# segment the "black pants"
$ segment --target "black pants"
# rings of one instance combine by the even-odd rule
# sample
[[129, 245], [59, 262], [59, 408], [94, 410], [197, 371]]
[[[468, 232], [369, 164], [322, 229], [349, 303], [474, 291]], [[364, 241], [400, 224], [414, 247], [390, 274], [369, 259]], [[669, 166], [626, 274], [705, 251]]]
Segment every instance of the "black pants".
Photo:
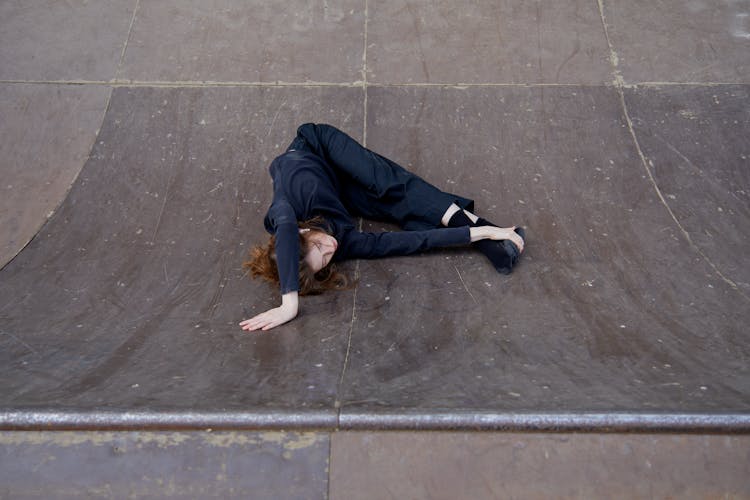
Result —
[[300, 126], [297, 131], [297, 136], [287, 149], [309, 151], [323, 158], [334, 170], [340, 185], [341, 200], [351, 215], [395, 223], [406, 230], [421, 230], [440, 227], [442, 217], [449, 206], [454, 203], [472, 212], [475, 201], [442, 191], [394, 162], [363, 147], [348, 135], [332, 126], [308, 123]]

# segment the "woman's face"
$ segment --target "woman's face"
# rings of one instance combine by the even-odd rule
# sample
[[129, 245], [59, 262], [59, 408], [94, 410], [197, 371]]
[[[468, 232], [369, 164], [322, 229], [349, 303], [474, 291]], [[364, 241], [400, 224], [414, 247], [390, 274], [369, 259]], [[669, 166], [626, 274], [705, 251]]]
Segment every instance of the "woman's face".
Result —
[[318, 272], [329, 264], [338, 246], [337, 240], [332, 236], [320, 231], [311, 230], [303, 233], [306, 243], [306, 254], [304, 259], [313, 272]]

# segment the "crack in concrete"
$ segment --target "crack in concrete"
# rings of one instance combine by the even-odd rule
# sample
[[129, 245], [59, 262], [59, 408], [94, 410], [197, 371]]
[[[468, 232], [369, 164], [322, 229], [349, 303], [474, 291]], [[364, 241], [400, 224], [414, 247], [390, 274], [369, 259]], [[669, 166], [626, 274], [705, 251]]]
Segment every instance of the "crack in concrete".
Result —
[[132, 33], [132, 31], [137, 14], [140, 2], [140, 0], [136, 0], [134, 8], [133, 13], [126, 38], [120, 57], [117, 67], [115, 71], [115, 78], [116, 80], [122, 68], [126, 52]]

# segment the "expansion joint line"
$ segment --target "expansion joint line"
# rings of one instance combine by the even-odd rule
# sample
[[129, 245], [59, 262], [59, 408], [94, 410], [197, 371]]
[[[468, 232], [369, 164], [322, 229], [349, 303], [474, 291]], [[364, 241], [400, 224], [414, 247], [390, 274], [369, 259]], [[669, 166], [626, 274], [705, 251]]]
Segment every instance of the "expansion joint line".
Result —
[[613, 85], [617, 93], [621, 104], [622, 112], [626, 122], [629, 133], [632, 139], [641, 163], [647, 174], [649, 180], [660, 201], [679, 230], [692, 249], [701, 256], [704, 260], [724, 282], [750, 302], [750, 297], [732, 280], [724, 275], [705, 253], [695, 244], [689, 233], [680, 222], [664, 196], [655, 179], [649, 164], [654, 165], [646, 157], [639, 143], [627, 105], [624, 91], [628, 86], [625, 82], [618, 68], [619, 58], [612, 45], [604, 13], [603, 0], [598, 0], [601, 20], [610, 55], [610, 60], [613, 70], [614, 80]]
[[[351, 349], [353, 333], [357, 318], [356, 312], [357, 302], [358, 284], [361, 260], [357, 259], [355, 264], [354, 277], [354, 284], [352, 312], [347, 339], [347, 347], [340, 377], [338, 382], [337, 395], [337, 399], [335, 403], [336, 408], [339, 413], [341, 404], [340, 397], [343, 386], [343, 382], [348, 365]], [[368, 104], [367, 97], [368, 93], [367, 68], [368, 23], [369, 19], [368, 0], [365, 0], [364, 16], [365, 16], [363, 41], [362, 72], [363, 106], [363, 134], [362, 145], [367, 148], [367, 116]], [[361, 216], [358, 221], [358, 230], [362, 232], [363, 222]]]
[[363, 54], [362, 84], [363, 90], [363, 144], [367, 145], [367, 120], [368, 102], [367, 59], [368, 37], [368, 25], [369, 19], [368, 0], [365, 0], [364, 14], [365, 18], [364, 23], [364, 30], [363, 43], [364, 41]]
[[272, 81], [265, 82], [257, 81], [198, 81], [184, 80], [180, 81], [136, 80], [117, 78], [109, 80], [90, 80], [80, 79], [62, 80], [0, 79], [0, 84], [8, 85], [103, 86], [114, 88], [171, 88], [175, 89], [190, 88], [295, 88], [363, 88], [365, 104], [367, 104], [367, 89], [372, 88], [408, 88], [460, 90], [490, 88], [585, 88], [616, 87], [629, 88], [677, 86], [692, 87], [709, 87], [736, 86], [737, 82], [632, 82], [628, 83], [615, 81], [592, 84], [568, 83], [488, 83], [412, 82], [379, 83], [359, 80], [351, 82], [334, 82], [312, 81], [296, 82]]

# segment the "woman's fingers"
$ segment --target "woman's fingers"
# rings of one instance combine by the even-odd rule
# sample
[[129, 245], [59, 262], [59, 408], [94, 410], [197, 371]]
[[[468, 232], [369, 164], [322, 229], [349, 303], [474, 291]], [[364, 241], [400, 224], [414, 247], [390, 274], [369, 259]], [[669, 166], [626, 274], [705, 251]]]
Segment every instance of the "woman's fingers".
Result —
[[516, 226], [513, 226], [504, 228], [492, 227], [491, 230], [494, 231], [494, 235], [491, 239], [500, 240], [509, 240], [513, 242], [518, 248], [519, 252], [523, 252], [525, 242], [519, 234], [515, 232]]
[[261, 313], [247, 320], [242, 321], [240, 325], [243, 330], [250, 331], [261, 330], [266, 331], [287, 322], [297, 315], [295, 310], [292, 314], [282, 306]]
[[515, 232], [516, 226], [512, 226], [507, 228], [503, 228], [505, 234], [503, 239], [508, 239], [512, 241], [518, 248], [519, 252], [523, 252], [524, 246], [524, 242], [523, 238], [519, 234]]
[[249, 319], [242, 321], [240, 324], [243, 330], [251, 331], [256, 330], [262, 328], [267, 325], [269, 321], [267, 317], [267, 313], [264, 312]]
[[266, 327], [267, 327], [269, 322], [265, 321], [261, 322], [250, 325], [246, 327], [243, 327], [243, 330], [250, 331], [254, 331], [258, 330], [267, 329]]
[[523, 246], [524, 242], [520, 235], [515, 232], [516, 226], [509, 227], [503, 228], [491, 226], [486, 227], [491, 233], [490, 238], [496, 240], [504, 240], [508, 239], [515, 243], [520, 248]]
[[512, 232], [510, 236], [511, 241], [518, 247], [519, 251], [519, 252], [523, 252], [524, 246], [524, 240], [517, 233], [513, 232]]
[[256, 315], [250, 318], [244, 320], [239, 323], [240, 326], [244, 326], [252, 323], [256, 321], [262, 317], [265, 313], [265, 312]]

